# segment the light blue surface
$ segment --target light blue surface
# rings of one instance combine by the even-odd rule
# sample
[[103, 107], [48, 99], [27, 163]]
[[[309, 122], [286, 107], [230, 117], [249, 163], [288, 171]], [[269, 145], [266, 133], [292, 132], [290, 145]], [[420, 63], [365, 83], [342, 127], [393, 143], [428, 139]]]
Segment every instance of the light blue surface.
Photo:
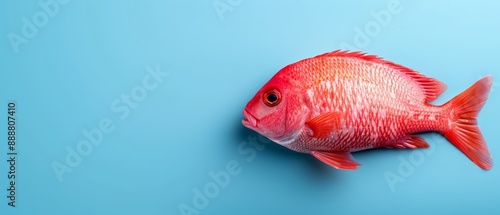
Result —
[[[35, 1], [7, 1], [0, 8], [1, 27], [0, 54], [0, 94], [0, 214], [183, 214], [180, 209], [193, 208], [191, 212], [208, 214], [500, 214], [500, 166], [486, 172], [477, 167], [440, 135], [425, 135], [432, 148], [425, 150], [372, 150], [353, 154], [362, 165], [357, 171], [341, 171], [328, 167], [308, 155], [296, 153], [269, 142], [241, 125], [243, 107], [259, 88], [280, 68], [301, 59], [348, 46], [374, 54], [415, 69], [446, 83], [449, 89], [434, 103], [444, 103], [487, 73], [500, 80], [500, 4], [493, 1], [460, 2], [454, 1], [304, 1], [247, 1], [243, 0], [169, 1], [70, 1], [66, 5], [62, 0], [43, 24], [43, 8]], [[16, 208], [7, 205], [6, 109], [8, 100], [17, 101], [18, 142]], [[479, 117], [479, 122], [494, 160], [500, 159], [499, 128], [500, 83], [495, 81], [491, 95]], [[102, 119], [109, 123], [99, 145], [94, 146], [80, 162], [73, 160], [71, 171], [58, 177], [52, 165], [56, 162], [65, 166], [68, 150], [75, 150], [86, 137], [81, 131], [99, 128]], [[15, 50], [9, 38], [9, 32], [23, 37], [23, 16], [31, 21], [35, 15], [42, 23], [36, 32]], [[121, 96], [133, 93], [137, 106], [127, 106]], [[230, 176], [217, 185], [210, 173]], [[392, 15], [390, 19], [378, 21], [372, 14], [384, 15], [383, 10]], [[399, 176], [402, 182], [386, 180], [386, 175]], [[208, 191], [207, 201], [195, 193]], [[151, 71], [159, 71], [163, 76], [151, 77]], [[410, 168], [398, 170], [407, 161]], [[144, 90], [144, 79], [151, 90]], [[362, 39], [357, 29], [368, 37]], [[219, 7], [219, 15], [213, 4]]]

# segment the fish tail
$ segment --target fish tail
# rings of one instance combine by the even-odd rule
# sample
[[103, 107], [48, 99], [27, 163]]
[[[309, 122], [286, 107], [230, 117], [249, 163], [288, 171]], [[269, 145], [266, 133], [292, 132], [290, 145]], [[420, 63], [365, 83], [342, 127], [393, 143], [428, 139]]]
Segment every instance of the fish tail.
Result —
[[485, 140], [477, 123], [477, 117], [479, 112], [487, 100], [492, 84], [493, 79], [492, 76], [487, 76], [480, 79], [467, 89], [452, 99], [444, 105], [446, 109], [450, 110], [450, 122], [447, 127], [442, 133], [447, 139], [467, 156], [473, 162], [480, 167], [487, 170], [492, 168], [493, 162], [491, 157]]

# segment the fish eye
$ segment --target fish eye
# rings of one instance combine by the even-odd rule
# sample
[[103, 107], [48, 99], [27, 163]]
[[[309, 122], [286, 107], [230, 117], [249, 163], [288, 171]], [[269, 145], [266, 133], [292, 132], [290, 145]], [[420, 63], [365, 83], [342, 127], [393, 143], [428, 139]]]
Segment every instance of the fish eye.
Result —
[[279, 104], [281, 100], [281, 93], [276, 89], [271, 89], [264, 93], [263, 98], [263, 103], [270, 107], [273, 107]]

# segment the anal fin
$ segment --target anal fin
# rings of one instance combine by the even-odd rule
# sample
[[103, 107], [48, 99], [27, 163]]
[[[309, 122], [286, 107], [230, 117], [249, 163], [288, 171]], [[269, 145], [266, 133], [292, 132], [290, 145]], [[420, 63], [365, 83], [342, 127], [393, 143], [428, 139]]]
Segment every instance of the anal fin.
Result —
[[399, 148], [429, 148], [429, 145], [423, 137], [416, 135], [411, 135], [406, 138], [387, 146], [389, 148], [394, 148], [392, 147]]

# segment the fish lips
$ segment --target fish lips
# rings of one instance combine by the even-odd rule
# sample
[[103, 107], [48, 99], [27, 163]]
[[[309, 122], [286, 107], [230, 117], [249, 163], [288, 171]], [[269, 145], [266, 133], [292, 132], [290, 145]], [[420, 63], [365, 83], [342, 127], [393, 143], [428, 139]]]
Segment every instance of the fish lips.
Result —
[[245, 127], [256, 130], [255, 129], [257, 128], [258, 119], [256, 118], [249, 112], [245, 109], [243, 110], [243, 114], [245, 118], [245, 119], [242, 120], [242, 123]]

